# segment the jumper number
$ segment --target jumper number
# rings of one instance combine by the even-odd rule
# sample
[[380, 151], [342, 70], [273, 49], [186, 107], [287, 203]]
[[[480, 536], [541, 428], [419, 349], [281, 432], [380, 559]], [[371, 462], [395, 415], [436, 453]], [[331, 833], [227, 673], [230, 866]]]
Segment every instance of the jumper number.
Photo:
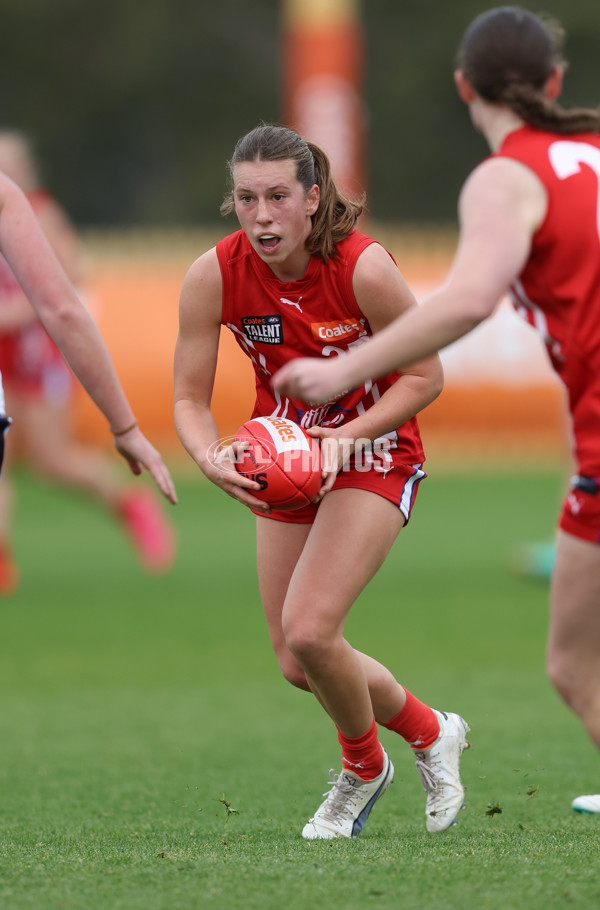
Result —
[[549, 149], [549, 156], [550, 162], [558, 178], [564, 179], [580, 172], [582, 164], [592, 168], [598, 180], [598, 194], [596, 214], [596, 222], [598, 235], [600, 240], [600, 148], [586, 143], [561, 140], [553, 143]]

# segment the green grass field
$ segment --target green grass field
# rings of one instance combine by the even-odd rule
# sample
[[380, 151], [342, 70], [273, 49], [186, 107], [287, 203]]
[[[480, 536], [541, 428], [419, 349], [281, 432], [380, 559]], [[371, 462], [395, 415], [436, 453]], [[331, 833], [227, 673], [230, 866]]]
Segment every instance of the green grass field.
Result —
[[544, 675], [547, 585], [517, 578], [506, 567], [513, 543], [551, 535], [560, 498], [560, 471], [434, 476], [422, 485], [412, 524], [402, 535], [381, 573], [356, 605], [347, 631], [350, 640], [390, 665], [402, 682], [435, 707], [462, 712], [473, 728], [462, 766], [468, 801], [457, 825], [441, 836], [425, 833], [424, 794], [407, 745], [384, 729], [381, 736], [396, 765], [396, 780], [356, 841], [304, 843], [299, 832], [326, 789], [328, 768], [340, 764], [336, 733], [311, 697], [284, 684], [268, 645], [254, 578], [254, 517], [217, 490], [187, 475], [179, 483], [180, 504], [174, 512], [182, 544], [177, 565], [169, 576], [152, 580], [143, 574], [106, 515], [75, 499], [20, 477], [16, 545], [23, 577], [20, 593], [0, 603], [0, 907], [4, 910], [117, 910], [361, 908], [549, 910], [600, 906], [600, 818], [576, 815], [569, 807], [573, 796], [598, 790], [600, 763], [577, 720], [559, 703]]

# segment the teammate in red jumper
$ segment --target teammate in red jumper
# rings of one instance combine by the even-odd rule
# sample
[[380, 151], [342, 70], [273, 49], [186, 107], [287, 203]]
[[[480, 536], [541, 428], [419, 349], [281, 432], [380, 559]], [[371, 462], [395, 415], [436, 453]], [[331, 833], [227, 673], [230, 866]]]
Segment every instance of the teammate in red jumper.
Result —
[[[283, 369], [273, 382], [278, 392], [322, 400], [359, 381], [429, 356], [467, 333], [493, 312], [500, 297], [507, 289], [517, 311], [542, 334], [553, 367], [566, 386], [572, 429], [575, 470], [561, 516], [552, 586], [547, 670], [556, 690], [581, 719], [591, 739], [600, 748], [600, 424], [600, 111], [563, 108], [557, 103], [565, 66], [561, 54], [562, 28], [514, 6], [486, 11], [471, 24], [462, 41], [455, 81], [461, 99], [468, 105], [473, 124], [486, 138], [493, 153], [468, 177], [459, 199], [460, 239], [448, 282], [419, 308], [404, 316], [374, 340], [348, 356], [325, 362], [294, 362]], [[600, 794], [575, 798], [572, 808], [584, 812], [600, 812]]]
[[[363, 205], [348, 201], [337, 189], [324, 151], [285, 127], [260, 126], [239, 140], [230, 164], [231, 190], [221, 210], [235, 212], [242, 227], [194, 262], [183, 283], [175, 364], [176, 427], [183, 444], [208, 479], [256, 513], [259, 586], [271, 640], [285, 678], [297, 687], [311, 691], [336, 724], [343, 757], [342, 773], [333, 776], [329, 796], [302, 830], [305, 838], [354, 837], [359, 833], [373, 805], [393, 780], [393, 766], [379, 741], [377, 723], [394, 730], [412, 745], [427, 793], [427, 828], [439, 832], [452, 824], [464, 800], [458, 762], [466, 743], [467, 724], [457, 715], [433, 711], [404, 689], [381, 663], [355, 650], [344, 637], [344, 624], [352, 604], [381, 565], [398, 534], [409, 518], [425, 460], [415, 415], [440, 393], [443, 375], [436, 355], [400, 373], [390, 373], [377, 382], [366, 381], [319, 407], [301, 396], [290, 398], [273, 392], [270, 378], [286, 361], [304, 354], [334, 357], [358, 346], [416, 303], [391, 256], [375, 241], [354, 229]], [[320, 440], [327, 470], [316, 502], [296, 512], [275, 512], [253, 495], [259, 485], [235, 472], [232, 459], [214, 458], [220, 437], [210, 409], [221, 324], [227, 324], [255, 367], [257, 397], [253, 416], [283, 416], [298, 422]]]
[[[175, 536], [156, 496], [145, 484], [127, 482], [112, 459], [99, 448], [79, 443], [71, 428], [73, 378], [60, 352], [43, 327], [4, 258], [0, 255], [0, 365], [9, 412], [18, 418], [13, 425], [0, 492], [0, 595], [12, 593], [18, 585], [19, 573], [12, 556], [11, 531], [14, 491], [10, 473], [12, 452], [19, 450], [44, 479], [72, 488], [102, 504], [121, 524], [135, 546], [141, 562], [149, 572], [165, 572], [172, 564], [175, 552]], [[0, 133], [0, 169], [24, 191], [46, 236], [74, 287], [81, 287], [83, 276], [83, 254], [79, 238], [69, 218], [51, 194], [40, 185], [37, 163], [28, 138], [17, 130], [3, 129]]]
[[160, 455], [141, 432], [130, 405], [120, 385], [107, 348], [95, 323], [71, 284], [37, 223], [35, 215], [22, 190], [0, 171], [0, 250], [42, 323], [64, 356], [81, 383], [109, 423], [116, 449], [126, 460], [133, 474], [138, 475], [146, 468], [163, 494], [174, 504], [177, 500], [175, 489], [169, 472]]

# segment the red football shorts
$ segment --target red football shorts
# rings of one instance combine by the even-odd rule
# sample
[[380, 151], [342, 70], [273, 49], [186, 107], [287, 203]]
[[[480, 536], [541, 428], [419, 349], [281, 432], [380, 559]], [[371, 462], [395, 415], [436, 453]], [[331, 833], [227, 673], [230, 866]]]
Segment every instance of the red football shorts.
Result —
[[[428, 477], [421, 464], [409, 465], [395, 461], [394, 454], [390, 453], [390, 460], [386, 461], [375, 458], [370, 460], [366, 458], [359, 462], [358, 467], [347, 465], [339, 472], [332, 490], [345, 489], [359, 489], [371, 491], [389, 500], [401, 511], [405, 518], [405, 525], [409, 520], [420, 481]], [[263, 513], [255, 512], [259, 516], [290, 523], [313, 523], [320, 503], [311, 503], [301, 508], [291, 511], [283, 511], [273, 510], [268, 516]]]
[[17, 331], [0, 335], [0, 369], [7, 390], [39, 399], [56, 406], [62, 406], [69, 401], [73, 386], [71, 374], [60, 352], [40, 323], [34, 323]]
[[571, 480], [571, 488], [564, 501], [559, 523], [560, 528], [571, 535], [596, 544], [600, 544], [600, 486], [596, 478], [579, 475], [575, 475]]

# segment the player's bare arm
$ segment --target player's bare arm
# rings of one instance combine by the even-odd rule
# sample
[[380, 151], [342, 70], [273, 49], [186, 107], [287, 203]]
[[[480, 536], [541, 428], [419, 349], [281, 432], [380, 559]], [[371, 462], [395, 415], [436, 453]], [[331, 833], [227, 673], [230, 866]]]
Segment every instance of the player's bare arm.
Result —
[[184, 280], [180, 297], [179, 330], [175, 351], [174, 372], [175, 396], [175, 426], [182, 444], [208, 479], [244, 504], [262, 511], [268, 511], [267, 505], [252, 496], [252, 490], [260, 489], [257, 483], [239, 474], [234, 466], [235, 446], [221, 452], [219, 432], [211, 410], [211, 401], [216, 370], [221, 326], [222, 296], [222, 280], [216, 251], [214, 247], [194, 262]]

